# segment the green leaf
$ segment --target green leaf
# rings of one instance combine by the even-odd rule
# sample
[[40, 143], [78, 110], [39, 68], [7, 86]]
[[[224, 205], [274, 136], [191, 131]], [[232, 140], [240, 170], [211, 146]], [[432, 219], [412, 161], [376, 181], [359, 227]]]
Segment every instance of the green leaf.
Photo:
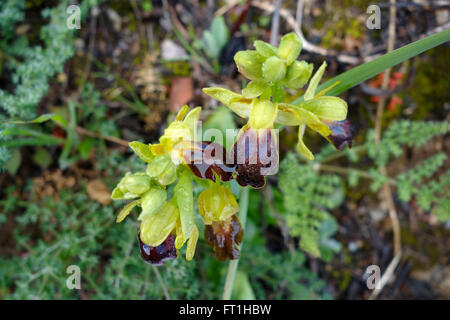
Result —
[[[375, 76], [383, 71], [424, 52], [430, 49], [440, 45], [450, 40], [450, 29], [448, 29], [435, 34], [402, 47], [373, 60], [350, 70], [335, 77], [325, 82], [317, 88], [319, 92], [339, 81], [341, 81], [326, 94], [328, 95], [335, 96]], [[293, 102], [294, 104], [303, 100], [303, 96]]]
[[255, 295], [251, 286], [248, 276], [245, 272], [241, 271], [237, 271], [235, 281], [232, 292], [232, 299], [241, 300], [255, 300]]
[[44, 114], [33, 120], [27, 121], [18, 120], [14, 121], [5, 121], [5, 122], [13, 124], [24, 124], [41, 123], [50, 120], [52, 120], [64, 127], [68, 126], [67, 125], [67, 122], [62, 116], [58, 114], [51, 113], [49, 114]]
[[218, 16], [213, 19], [211, 27], [211, 31], [217, 45], [218, 45], [219, 53], [222, 48], [226, 45], [229, 40], [230, 34], [224, 18], [223, 16]]
[[22, 160], [22, 158], [21, 153], [19, 149], [15, 148], [12, 153], [12, 157], [7, 161], [5, 166], [7, 170], [11, 175], [15, 175], [20, 167]]
[[318, 243], [319, 241], [319, 235], [317, 231], [310, 229], [306, 229], [301, 236], [300, 243], [300, 247], [301, 249], [306, 251], [312, 255], [316, 257], [320, 257], [320, 251]]
[[85, 160], [89, 158], [95, 145], [96, 140], [90, 137], [85, 137], [80, 144], [78, 148], [81, 158]]
[[33, 161], [42, 168], [47, 168], [52, 162], [52, 157], [51, 155], [46, 149], [42, 148], [37, 148], [36, 152], [33, 155]]
[[214, 59], [218, 59], [221, 51], [224, 46], [228, 43], [230, 35], [228, 28], [223, 17], [224, 16], [218, 16], [213, 19], [212, 24], [210, 30], [203, 31], [203, 47], [206, 53], [210, 58]]

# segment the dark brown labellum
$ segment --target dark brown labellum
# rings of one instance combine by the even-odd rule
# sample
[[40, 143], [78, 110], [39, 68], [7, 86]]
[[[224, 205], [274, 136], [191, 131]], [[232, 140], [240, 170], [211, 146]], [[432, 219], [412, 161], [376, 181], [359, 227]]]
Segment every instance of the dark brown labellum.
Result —
[[143, 243], [140, 238], [140, 234], [139, 232], [138, 237], [140, 249], [142, 259], [146, 262], [152, 265], [162, 265], [165, 260], [173, 259], [177, 258], [177, 251], [175, 247], [175, 235], [170, 234], [164, 242], [160, 245], [156, 247], [149, 246]]
[[351, 124], [349, 120], [345, 120], [341, 121], [337, 121], [326, 123], [332, 132], [328, 137], [328, 138], [338, 150], [343, 149], [346, 145], [350, 148], [352, 145], [352, 140], [353, 136], [352, 133]]
[[225, 182], [231, 180], [235, 171], [235, 164], [226, 164], [226, 150], [222, 145], [212, 142], [204, 141], [202, 142], [195, 142], [193, 145], [193, 149], [189, 150], [185, 150], [184, 155], [188, 166], [197, 177], [214, 181], [216, 181], [215, 173], [219, 176], [220, 180]]
[[265, 184], [264, 176], [275, 174], [278, 169], [278, 152], [276, 143], [276, 139], [273, 135], [271, 129], [263, 129], [259, 130], [247, 129], [240, 134], [228, 156], [226, 150], [222, 145], [206, 141], [193, 143], [193, 148], [182, 151], [187, 165], [196, 176], [200, 178], [216, 181], [216, 174], [222, 182], [230, 181], [233, 177], [233, 173], [235, 173], [235, 180], [242, 186], [250, 186], [254, 188], [262, 188]]
[[228, 259], [238, 259], [240, 256], [239, 246], [243, 238], [244, 233], [239, 220], [236, 215], [234, 215], [227, 220], [214, 222], [210, 225], [205, 225], [205, 229], [204, 233], [206, 242], [214, 249], [216, 257], [219, 261], [224, 261]]
[[240, 134], [232, 150], [235, 162], [237, 164], [236, 169], [237, 174], [236, 179], [241, 186], [245, 186], [249, 185], [254, 188], [262, 188], [265, 184], [264, 176], [276, 173], [278, 166], [278, 152], [275, 139], [272, 134], [272, 130], [270, 129], [258, 130], [248, 129]]

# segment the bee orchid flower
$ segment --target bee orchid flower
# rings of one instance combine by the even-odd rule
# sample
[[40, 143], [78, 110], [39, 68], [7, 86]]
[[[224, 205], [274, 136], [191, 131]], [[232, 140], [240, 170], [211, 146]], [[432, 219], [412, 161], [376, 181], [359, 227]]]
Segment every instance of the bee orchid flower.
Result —
[[238, 259], [240, 255], [239, 246], [243, 237], [243, 230], [236, 214], [239, 210], [236, 200], [230, 190], [226, 187], [215, 184], [211, 187], [203, 191], [198, 198], [198, 202], [199, 212], [205, 224], [205, 240], [214, 250], [218, 260], [223, 261], [227, 259]]
[[308, 159], [313, 160], [314, 156], [311, 151], [307, 148], [303, 141], [303, 137], [306, 126], [317, 132], [326, 138], [338, 148], [341, 148], [346, 145], [351, 145], [351, 131], [348, 123], [346, 119], [348, 107], [346, 102], [340, 98], [332, 96], [324, 96], [330, 87], [317, 94], [315, 94], [318, 85], [326, 67], [325, 61], [312, 78], [308, 87], [304, 95], [304, 101], [296, 104], [292, 104], [280, 102], [273, 102], [262, 97], [248, 98], [241, 94], [236, 93], [224, 88], [216, 87], [202, 89], [205, 93], [218, 100], [229, 108], [234, 112], [241, 117], [250, 119], [244, 128], [263, 129], [273, 128], [274, 123], [277, 123], [288, 126], [299, 126], [297, 150]]

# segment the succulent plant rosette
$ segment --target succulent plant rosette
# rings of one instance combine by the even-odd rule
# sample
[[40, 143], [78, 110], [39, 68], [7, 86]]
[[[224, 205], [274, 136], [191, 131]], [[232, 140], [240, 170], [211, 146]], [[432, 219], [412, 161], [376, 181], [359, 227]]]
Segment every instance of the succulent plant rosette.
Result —
[[[156, 144], [146, 144], [135, 141], [129, 144], [135, 153], [148, 164], [145, 172], [127, 173], [112, 192], [112, 199], [132, 200], [118, 214], [117, 222], [123, 221], [136, 206], [141, 209], [137, 219], [141, 222], [138, 237], [142, 259], [151, 264], [161, 264], [164, 260], [176, 258], [180, 249], [186, 244], [186, 259], [191, 260], [194, 256], [200, 229], [196, 226], [193, 184], [198, 184], [204, 188], [197, 198], [198, 212], [204, 224], [205, 241], [213, 248], [218, 260], [237, 259], [240, 255], [239, 247], [244, 235], [243, 229], [237, 215], [239, 207], [235, 197], [230, 188], [230, 183], [233, 179], [242, 187], [262, 188], [265, 184], [265, 176], [277, 173], [278, 163], [278, 139], [274, 129], [275, 123], [285, 126], [298, 126], [298, 138], [297, 149], [306, 159], [313, 160], [314, 156], [304, 143], [303, 138], [306, 127], [317, 132], [339, 149], [351, 145], [352, 135], [347, 117], [347, 103], [340, 98], [326, 95], [328, 88], [320, 92], [316, 91], [326, 67], [326, 62], [312, 75], [314, 65], [298, 60], [302, 45], [301, 39], [293, 32], [282, 37], [278, 48], [259, 40], [254, 43], [255, 50], [239, 51], [234, 58], [239, 72], [251, 81], [240, 93], [218, 87], [204, 88], [203, 92], [224, 104], [240, 117], [249, 119], [241, 129], [230, 151], [218, 144], [198, 139], [197, 126], [201, 110], [200, 106], [191, 110], [186, 105], [179, 111], [174, 121], [170, 123]], [[300, 89], [309, 82], [301, 102], [293, 104], [285, 102], [285, 89]]]

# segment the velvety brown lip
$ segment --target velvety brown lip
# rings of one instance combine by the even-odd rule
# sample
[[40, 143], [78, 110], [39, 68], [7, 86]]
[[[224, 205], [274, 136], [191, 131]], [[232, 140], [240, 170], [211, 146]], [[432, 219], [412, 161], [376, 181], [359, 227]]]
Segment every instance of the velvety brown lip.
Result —
[[146, 262], [152, 265], [162, 265], [163, 261], [177, 258], [177, 251], [175, 247], [175, 235], [170, 234], [164, 242], [160, 245], [156, 247], [149, 246], [143, 243], [140, 238], [140, 232], [138, 236], [139, 245], [142, 259]]
[[[204, 141], [194, 143], [192, 150], [184, 150], [184, 157], [187, 161], [187, 165], [196, 176], [203, 179], [207, 179], [216, 182], [216, 174], [222, 182], [230, 181], [234, 177], [241, 186], [250, 186], [254, 188], [262, 188], [265, 184], [264, 175], [260, 172], [264, 168], [270, 168], [274, 166], [271, 162], [263, 164], [261, 160], [263, 156], [270, 157], [278, 153], [275, 140], [270, 129], [262, 130], [256, 130], [248, 129], [240, 134], [231, 151], [231, 156], [227, 157], [226, 149], [223, 146], [216, 143]], [[226, 163], [227, 159], [232, 161], [232, 163]], [[218, 149], [220, 154], [215, 154]]]
[[[264, 164], [261, 161], [262, 157], [271, 156], [277, 153], [276, 143], [273, 137], [270, 129], [259, 130], [248, 129], [241, 133], [232, 150], [235, 161], [235, 163], [238, 163], [236, 169], [237, 174], [236, 179], [241, 186], [245, 186], [249, 185], [254, 188], [262, 188], [265, 184], [264, 175], [260, 172], [264, 168], [269, 168], [273, 166], [271, 162]], [[239, 153], [243, 154], [243, 161], [238, 161]], [[251, 159], [256, 160], [256, 163], [251, 163]]]
[[332, 132], [328, 137], [335, 147], [340, 150], [346, 146], [346, 145], [350, 148], [352, 145], [352, 140], [353, 138], [351, 124], [349, 120], [342, 121], [337, 121], [326, 123]]
[[214, 249], [216, 257], [219, 261], [224, 261], [228, 259], [238, 259], [240, 256], [239, 246], [242, 241], [244, 233], [239, 220], [235, 214], [226, 220], [214, 222], [210, 225], [205, 225], [205, 241]]
[[[193, 173], [199, 178], [213, 180], [215, 183], [216, 179], [215, 173], [219, 176], [220, 180], [225, 182], [233, 179], [233, 174], [235, 171], [235, 164], [227, 165], [226, 162], [226, 149], [222, 146], [216, 143], [205, 141], [194, 143], [194, 148], [190, 152], [190, 158], [184, 157], [191, 160], [187, 164]], [[215, 153], [217, 149], [221, 151], [221, 155]], [[194, 161], [199, 158], [202, 161]]]

